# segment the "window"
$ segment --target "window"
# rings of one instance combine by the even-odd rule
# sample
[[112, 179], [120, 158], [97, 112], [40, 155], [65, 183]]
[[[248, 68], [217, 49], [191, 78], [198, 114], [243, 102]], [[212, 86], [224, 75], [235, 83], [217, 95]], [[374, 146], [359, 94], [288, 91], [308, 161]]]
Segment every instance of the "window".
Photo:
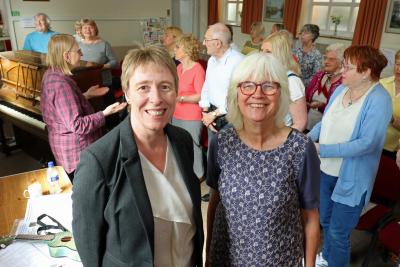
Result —
[[[318, 25], [320, 28], [320, 34], [325, 35], [335, 35], [343, 37], [347, 37], [352, 38], [355, 27], [359, 6], [360, 0], [312, 0], [311, 9], [311, 23]], [[340, 23], [336, 25], [332, 22], [332, 16], [336, 17], [340, 19]]]
[[243, 3], [243, 0], [226, 0], [225, 3], [224, 13], [225, 21], [226, 24], [240, 26], [241, 24], [241, 15]]

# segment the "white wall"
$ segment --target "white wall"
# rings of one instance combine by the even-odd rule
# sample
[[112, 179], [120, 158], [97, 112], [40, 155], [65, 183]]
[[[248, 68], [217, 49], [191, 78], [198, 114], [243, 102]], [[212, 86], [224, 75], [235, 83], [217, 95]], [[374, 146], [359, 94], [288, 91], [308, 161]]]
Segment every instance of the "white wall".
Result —
[[[50, 17], [52, 21], [51, 25], [53, 30], [64, 33], [74, 33], [74, 22], [82, 18], [90, 18], [95, 20], [98, 25], [100, 35], [114, 46], [128, 46], [132, 44], [136, 41], [142, 41], [142, 33], [140, 23], [144, 19], [156, 17], [167, 17], [167, 10], [171, 8], [171, 0], [66, 0], [57, 0], [32, 2], [19, 0], [4, 0], [8, 15], [8, 21], [10, 29], [10, 35], [14, 49], [21, 49], [26, 35], [35, 29], [29, 28], [22, 28], [20, 19], [24, 17], [34, 16], [37, 12], [44, 12]], [[12, 10], [21, 12], [19, 17], [11, 17]]]

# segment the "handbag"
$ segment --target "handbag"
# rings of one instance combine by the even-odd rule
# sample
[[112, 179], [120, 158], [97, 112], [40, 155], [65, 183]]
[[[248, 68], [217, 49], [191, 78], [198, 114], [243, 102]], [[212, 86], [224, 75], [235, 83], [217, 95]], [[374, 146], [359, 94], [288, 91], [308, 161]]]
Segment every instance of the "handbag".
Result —
[[[219, 131], [225, 127], [228, 123], [227, 119], [226, 118], [226, 114], [225, 114], [217, 116], [214, 120], [214, 121], [212, 122], [216, 124], [212, 126], [217, 130], [218, 131]], [[207, 113], [212, 112], [218, 109], [217, 108], [217, 107], [211, 104], [209, 109]]]

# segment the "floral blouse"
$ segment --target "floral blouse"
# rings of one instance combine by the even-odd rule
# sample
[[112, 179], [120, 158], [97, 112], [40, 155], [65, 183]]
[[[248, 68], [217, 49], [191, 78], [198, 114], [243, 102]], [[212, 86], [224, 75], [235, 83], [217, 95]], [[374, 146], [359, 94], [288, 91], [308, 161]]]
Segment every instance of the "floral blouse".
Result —
[[301, 68], [302, 78], [304, 84], [306, 88], [307, 87], [312, 78], [312, 76], [320, 70], [322, 66], [322, 56], [318, 49], [314, 46], [310, 51], [306, 53], [304, 52], [303, 51], [301, 47], [295, 49], [294, 53], [297, 58]]

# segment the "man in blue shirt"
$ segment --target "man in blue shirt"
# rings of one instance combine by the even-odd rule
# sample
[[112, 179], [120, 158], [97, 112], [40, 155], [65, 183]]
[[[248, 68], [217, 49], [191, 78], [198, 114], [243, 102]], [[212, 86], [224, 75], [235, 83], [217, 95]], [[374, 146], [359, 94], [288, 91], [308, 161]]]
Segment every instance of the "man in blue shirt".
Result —
[[28, 50], [43, 53], [47, 53], [49, 39], [56, 33], [50, 30], [50, 19], [46, 14], [42, 13], [38, 13], [34, 18], [35, 22], [36, 31], [32, 32], [26, 36], [25, 42], [22, 50]]

